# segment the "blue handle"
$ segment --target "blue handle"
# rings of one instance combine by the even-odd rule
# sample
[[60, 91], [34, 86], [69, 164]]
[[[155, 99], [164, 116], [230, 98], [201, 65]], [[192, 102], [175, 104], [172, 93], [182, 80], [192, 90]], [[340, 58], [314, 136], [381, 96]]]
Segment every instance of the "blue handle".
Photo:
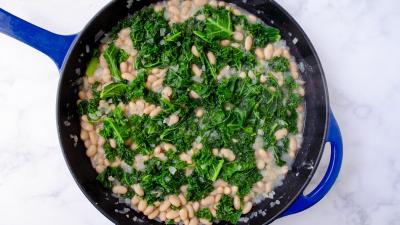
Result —
[[60, 69], [63, 63], [65, 57], [70, 47], [76, 36], [77, 35], [60, 35], [50, 32], [32, 24], [13, 15], [0, 8], [0, 32], [10, 36], [42, 52], [51, 58], [55, 62], [59, 69]]
[[330, 112], [329, 119], [329, 126], [326, 141], [331, 143], [331, 156], [328, 168], [326, 173], [323, 178], [319, 184], [312, 192], [307, 195], [301, 194], [292, 204], [289, 208], [280, 215], [281, 217], [289, 215], [300, 212], [309, 208], [314, 205], [322, 199], [329, 191], [332, 187], [337, 177], [338, 177], [342, 162], [343, 154], [343, 146], [341, 134], [339, 127], [335, 118], [331, 110]]

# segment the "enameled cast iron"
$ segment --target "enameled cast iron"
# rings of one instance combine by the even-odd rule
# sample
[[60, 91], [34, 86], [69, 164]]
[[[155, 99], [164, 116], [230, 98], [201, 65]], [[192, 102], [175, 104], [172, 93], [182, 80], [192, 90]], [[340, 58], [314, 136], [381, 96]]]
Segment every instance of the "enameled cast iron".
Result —
[[[282, 37], [287, 43], [299, 63], [303, 63], [305, 69], [301, 73], [304, 80], [306, 93], [305, 100], [306, 110], [304, 140], [293, 165], [280, 187], [276, 188], [274, 200], [268, 199], [252, 208], [252, 212], [263, 210], [267, 212], [250, 218], [248, 224], [267, 224], [280, 217], [285, 216], [305, 210], [315, 204], [324, 197], [333, 185], [339, 173], [342, 160], [342, 141], [338, 125], [330, 109], [324, 73], [317, 55], [311, 43], [301, 28], [289, 14], [273, 0], [232, 0], [226, 2], [231, 2], [256, 15], [266, 23], [280, 29]], [[117, 0], [110, 3], [97, 13], [82, 31], [78, 34], [65, 36], [52, 33], [20, 19], [0, 8], [0, 32], [15, 38], [37, 49], [52, 58], [60, 70], [61, 76], [58, 89], [57, 106], [57, 120], [59, 137], [66, 162], [79, 187], [96, 208], [112, 221], [118, 224], [161, 224], [153, 220], [149, 220], [142, 214], [130, 209], [129, 216], [117, 212], [127, 207], [124, 203], [119, 203], [109, 190], [104, 189], [96, 180], [96, 173], [85, 154], [85, 149], [81, 140], [75, 146], [70, 134], [79, 136], [80, 130], [79, 116], [76, 107], [78, 86], [76, 80], [80, 77], [91, 57], [90, 49], [94, 49], [99, 46], [99, 41], [118, 21], [157, 0], [139, 0], [133, 1]], [[329, 165], [326, 173], [319, 185], [308, 195], [302, 194], [313, 175], [319, 163], [326, 142], [331, 142], [331, 156]], [[131, 219], [135, 216], [140, 219], [135, 222]], [[271, 207], [276, 200], [280, 202]]]

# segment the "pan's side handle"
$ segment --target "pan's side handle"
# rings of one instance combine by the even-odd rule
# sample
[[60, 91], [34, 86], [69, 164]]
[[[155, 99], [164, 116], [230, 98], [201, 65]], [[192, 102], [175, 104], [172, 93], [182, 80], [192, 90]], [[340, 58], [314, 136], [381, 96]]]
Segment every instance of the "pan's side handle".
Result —
[[0, 8], [0, 32], [10, 36], [42, 52], [51, 58], [56, 64], [60, 69], [64, 59], [68, 51], [68, 50], [76, 36], [77, 35], [68, 35], [66, 36], [53, 33], [34, 25], [11, 14]]
[[331, 110], [330, 112], [329, 119], [329, 125], [326, 142], [330, 142], [331, 146], [331, 156], [328, 168], [326, 173], [321, 181], [318, 185], [312, 192], [307, 195], [301, 194], [293, 203], [289, 208], [280, 215], [281, 217], [300, 212], [311, 207], [323, 198], [329, 191], [332, 187], [337, 177], [338, 177], [342, 162], [343, 156], [343, 144], [340, 130], [336, 120]]

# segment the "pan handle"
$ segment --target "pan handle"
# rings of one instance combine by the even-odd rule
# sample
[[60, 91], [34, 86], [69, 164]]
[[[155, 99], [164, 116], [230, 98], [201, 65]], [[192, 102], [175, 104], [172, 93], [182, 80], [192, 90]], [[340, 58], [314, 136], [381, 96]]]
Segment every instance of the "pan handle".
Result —
[[324, 197], [330, 190], [339, 174], [342, 162], [343, 156], [343, 144], [340, 130], [336, 120], [331, 110], [330, 109], [329, 122], [329, 126], [327, 135], [326, 142], [330, 142], [331, 146], [331, 156], [328, 168], [326, 173], [321, 181], [318, 185], [312, 192], [307, 195], [301, 194], [299, 196], [291, 205], [287, 210], [283, 212], [280, 216], [281, 217], [289, 215], [300, 212], [309, 208], [314, 205]]
[[24, 43], [42, 52], [51, 58], [56, 64], [59, 69], [60, 69], [63, 63], [65, 57], [70, 47], [76, 36], [77, 35], [66, 35], [66, 36], [53, 33], [39, 27], [17, 17], [0, 8], [0, 33], [3, 33]]

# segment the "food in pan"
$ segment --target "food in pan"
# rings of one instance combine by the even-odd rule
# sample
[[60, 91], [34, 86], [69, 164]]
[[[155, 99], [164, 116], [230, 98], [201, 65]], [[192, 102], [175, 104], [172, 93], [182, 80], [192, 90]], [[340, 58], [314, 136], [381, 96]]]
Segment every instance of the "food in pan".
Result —
[[186, 225], [209, 224], [215, 221], [225, 221], [235, 224], [243, 214], [249, 213], [253, 205], [266, 197], [272, 198], [274, 188], [280, 185], [294, 159], [302, 138], [304, 86], [295, 62], [278, 29], [265, 25], [254, 16], [232, 5], [221, 2], [201, 0], [188, 1], [170, 0], [144, 8], [115, 26], [89, 63], [79, 93], [78, 108], [81, 115], [81, 138], [86, 148], [86, 153], [98, 174], [97, 180], [121, 199], [128, 199], [131, 207], [152, 219], [164, 221], [169, 224], [181, 222]]

